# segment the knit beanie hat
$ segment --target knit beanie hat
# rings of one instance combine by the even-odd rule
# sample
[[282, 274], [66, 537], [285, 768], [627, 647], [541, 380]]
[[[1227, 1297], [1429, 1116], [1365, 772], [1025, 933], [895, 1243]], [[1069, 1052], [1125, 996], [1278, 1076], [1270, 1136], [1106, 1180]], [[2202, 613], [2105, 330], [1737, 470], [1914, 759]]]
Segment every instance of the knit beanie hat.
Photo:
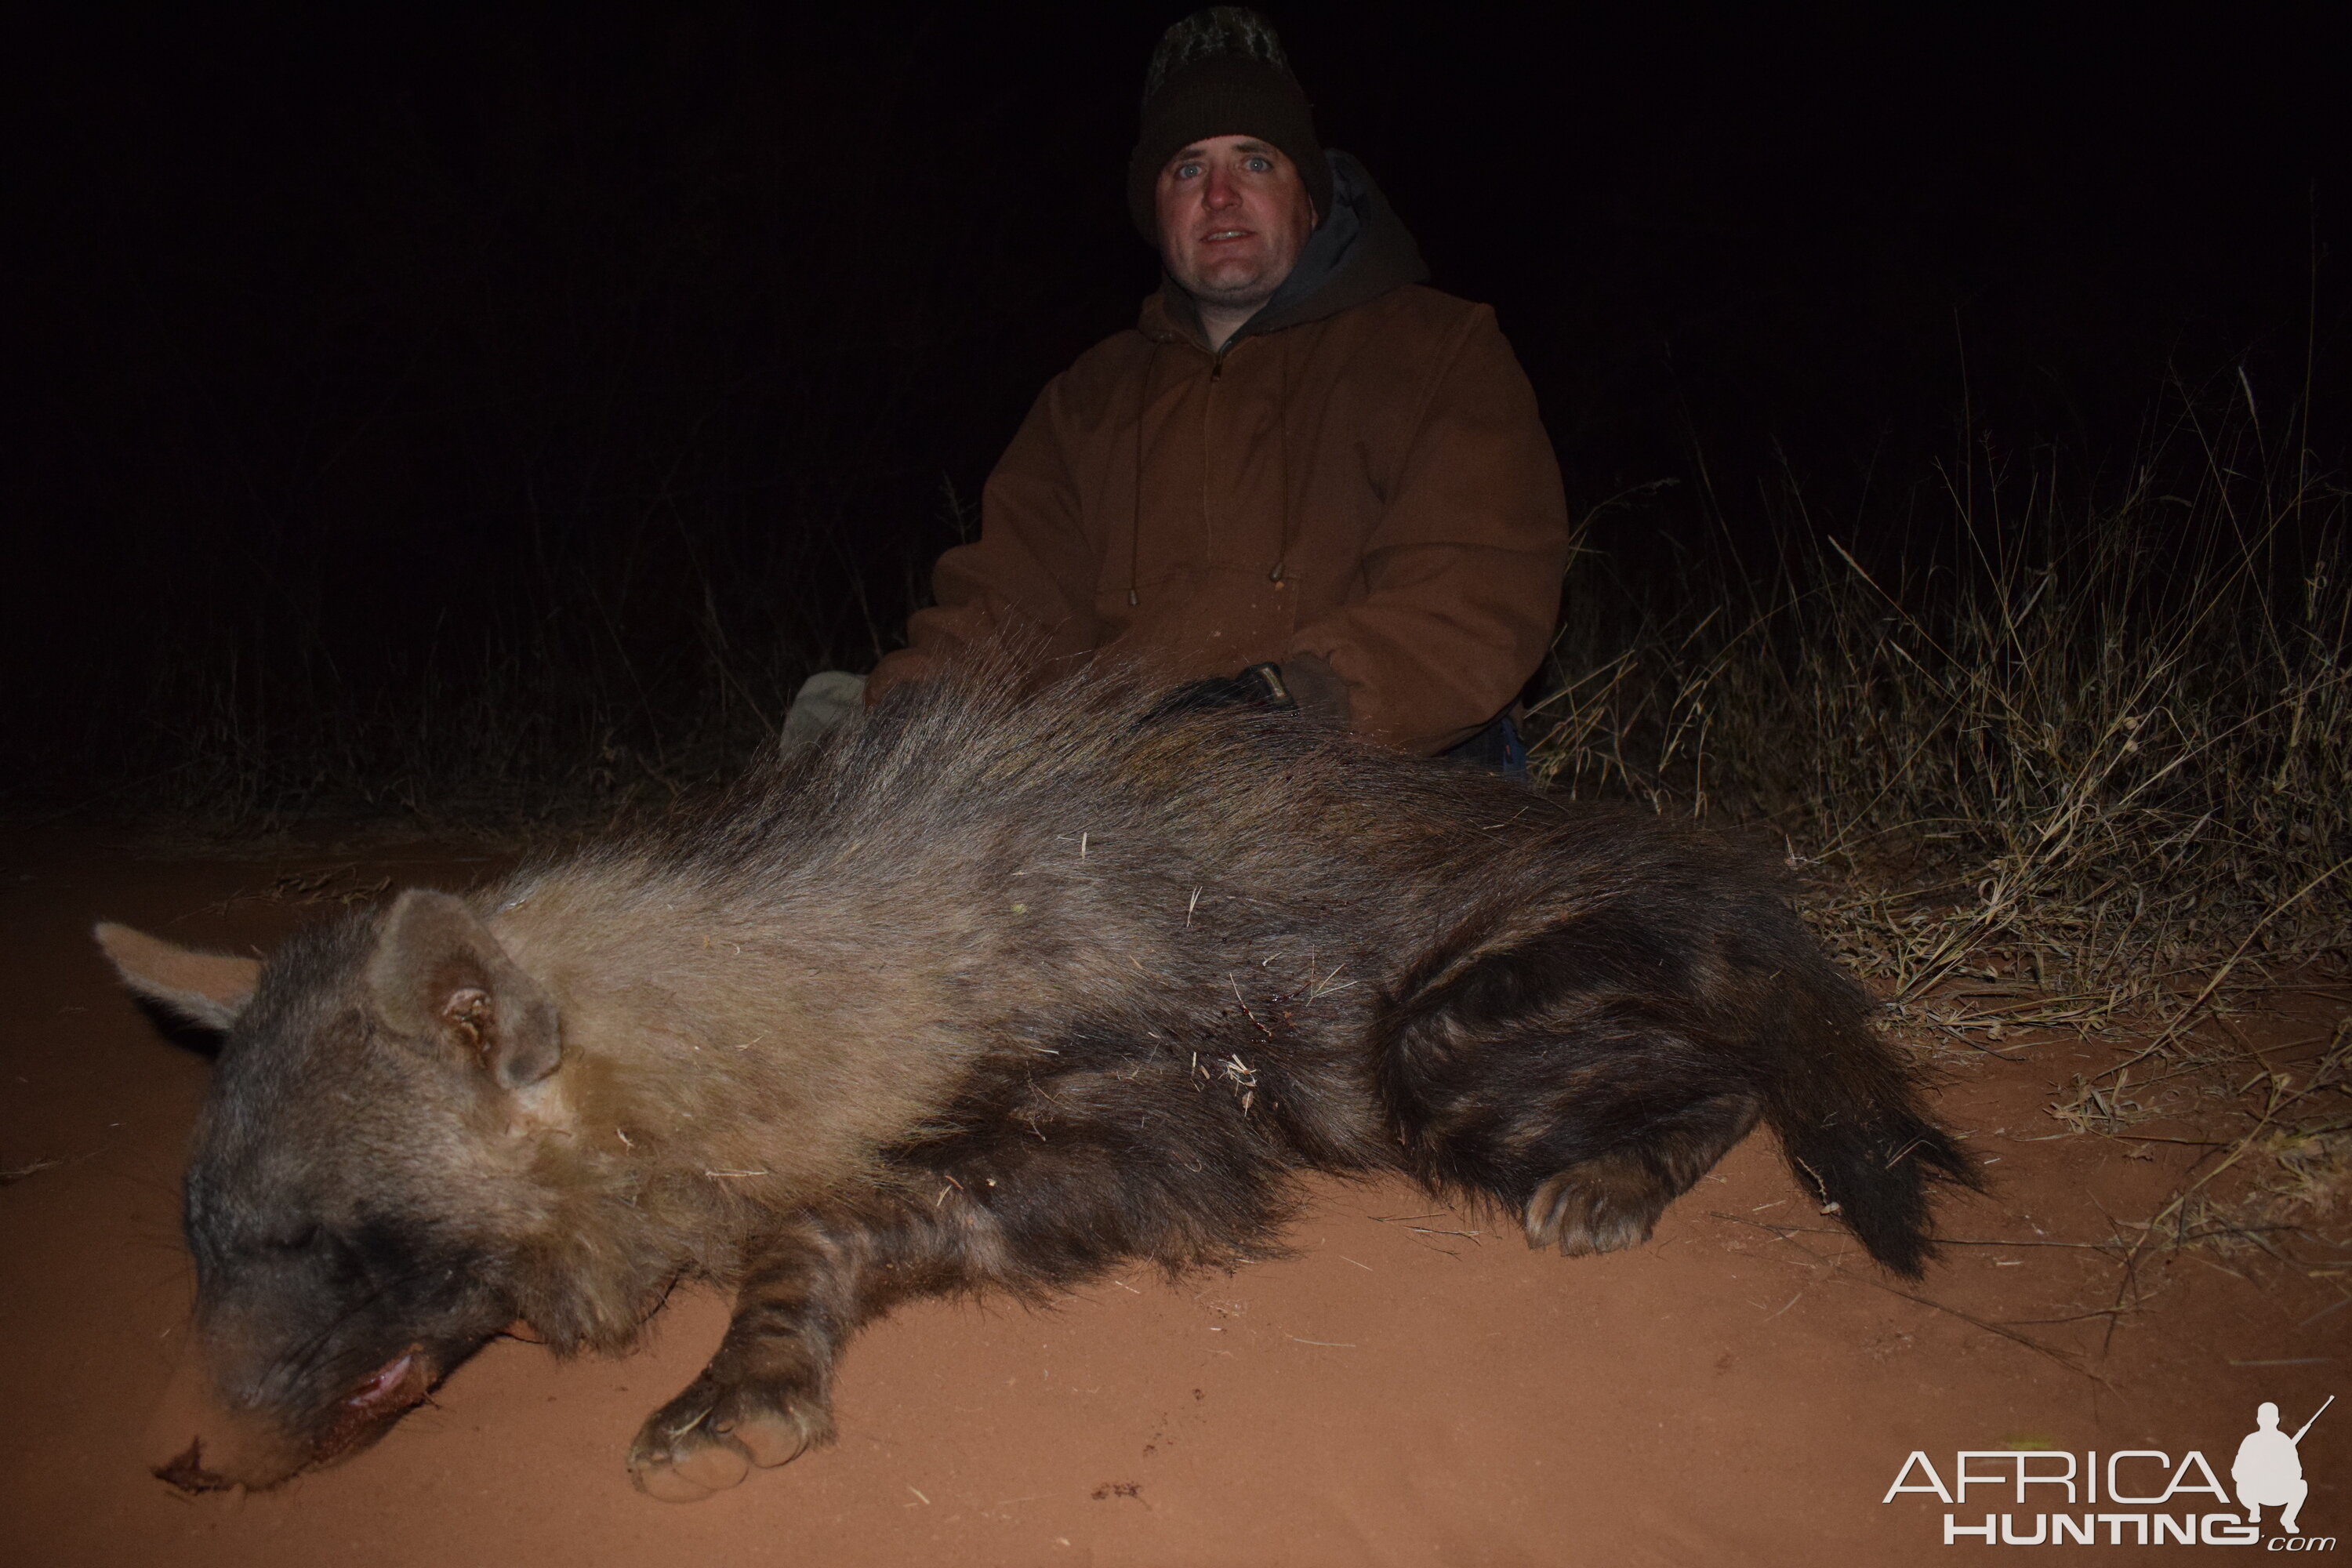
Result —
[[1215, 135], [1250, 135], [1276, 146], [1295, 163], [1319, 216], [1331, 213], [1331, 175], [1313, 124], [1310, 107], [1290, 68], [1275, 28], [1263, 16], [1244, 6], [1219, 5], [1196, 12], [1167, 29], [1154, 53], [1145, 80], [1138, 142], [1130, 161], [1129, 195], [1132, 219], [1147, 241], [1158, 244], [1157, 181], [1171, 157], [1192, 143]]

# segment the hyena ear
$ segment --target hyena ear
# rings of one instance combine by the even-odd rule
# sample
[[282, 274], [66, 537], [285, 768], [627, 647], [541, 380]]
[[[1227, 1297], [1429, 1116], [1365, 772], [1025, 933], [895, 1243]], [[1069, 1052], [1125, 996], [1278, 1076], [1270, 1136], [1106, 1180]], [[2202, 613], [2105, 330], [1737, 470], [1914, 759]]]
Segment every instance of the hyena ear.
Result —
[[260, 966], [258, 960], [190, 951], [125, 926], [101, 922], [94, 928], [95, 938], [126, 985], [137, 994], [196, 1025], [226, 1032], [252, 996]]
[[535, 1083], [554, 1071], [561, 1059], [560, 1026], [556, 1008], [542, 988], [511, 961], [492, 933], [461, 899], [424, 889], [402, 892], [384, 917], [376, 949], [367, 966], [367, 982], [380, 1015], [397, 1033], [438, 1043], [449, 1054], [478, 1063], [509, 1090]]

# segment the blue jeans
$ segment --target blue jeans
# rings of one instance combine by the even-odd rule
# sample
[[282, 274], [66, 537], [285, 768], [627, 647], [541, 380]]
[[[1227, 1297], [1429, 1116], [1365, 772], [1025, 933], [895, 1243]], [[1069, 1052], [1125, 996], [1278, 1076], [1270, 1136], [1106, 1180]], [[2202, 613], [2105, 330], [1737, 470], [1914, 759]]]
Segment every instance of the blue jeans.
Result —
[[1486, 729], [1442, 754], [1445, 760], [1462, 762], [1485, 768], [1523, 783], [1528, 779], [1528, 752], [1513, 716], [1507, 711], [1495, 719]]

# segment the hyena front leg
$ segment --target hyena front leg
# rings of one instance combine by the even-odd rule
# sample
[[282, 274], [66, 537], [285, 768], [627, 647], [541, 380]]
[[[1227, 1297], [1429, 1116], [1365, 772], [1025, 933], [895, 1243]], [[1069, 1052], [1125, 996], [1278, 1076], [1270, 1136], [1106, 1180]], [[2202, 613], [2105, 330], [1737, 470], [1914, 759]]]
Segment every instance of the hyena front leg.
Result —
[[941, 1255], [934, 1231], [917, 1217], [897, 1226], [803, 1214], [760, 1240], [741, 1282], [732, 1319], [719, 1352], [693, 1384], [647, 1419], [632, 1447], [628, 1462], [636, 1487], [663, 1500], [691, 1501], [741, 1482], [751, 1467], [774, 1468], [834, 1437], [829, 1386], [837, 1352], [856, 1329], [911, 1290], [935, 1286], [952, 1262]]
[[972, 1287], [1000, 1287], [1038, 1300], [1125, 1258], [1142, 1257], [1175, 1268], [1229, 1261], [1269, 1235], [1287, 1205], [1286, 1169], [1275, 1147], [1225, 1101], [1194, 1091], [1186, 1058], [1173, 1054], [1121, 1071], [1066, 1074], [1045, 1085], [1009, 1085], [1001, 1099], [973, 1101], [957, 1113], [990, 1129], [910, 1151], [896, 1182], [865, 1198], [845, 1198], [789, 1218], [754, 1248], [727, 1337], [701, 1378], [647, 1421], [630, 1455], [636, 1484], [656, 1497], [688, 1501], [742, 1480], [751, 1467], [779, 1465], [833, 1436], [828, 1391], [835, 1355], [856, 1329], [901, 1300]]

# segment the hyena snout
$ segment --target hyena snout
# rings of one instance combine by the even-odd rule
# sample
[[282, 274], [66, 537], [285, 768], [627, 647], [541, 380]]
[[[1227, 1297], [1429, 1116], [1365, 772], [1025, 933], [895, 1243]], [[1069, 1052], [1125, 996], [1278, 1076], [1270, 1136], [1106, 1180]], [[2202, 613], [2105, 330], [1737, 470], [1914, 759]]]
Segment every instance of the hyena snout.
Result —
[[424, 1402], [444, 1369], [440, 1360], [420, 1344], [412, 1344], [373, 1369], [345, 1377], [324, 1401], [276, 1399], [271, 1385], [229, 1370], [243, 1360], [199, 1338], [174, 1372], [141, 1438], [142, 1455], [151, 1473], [187, 1492], [276, 1486], [301, 1471], [333, 1462], [373, 1444], [406, 1411]]

